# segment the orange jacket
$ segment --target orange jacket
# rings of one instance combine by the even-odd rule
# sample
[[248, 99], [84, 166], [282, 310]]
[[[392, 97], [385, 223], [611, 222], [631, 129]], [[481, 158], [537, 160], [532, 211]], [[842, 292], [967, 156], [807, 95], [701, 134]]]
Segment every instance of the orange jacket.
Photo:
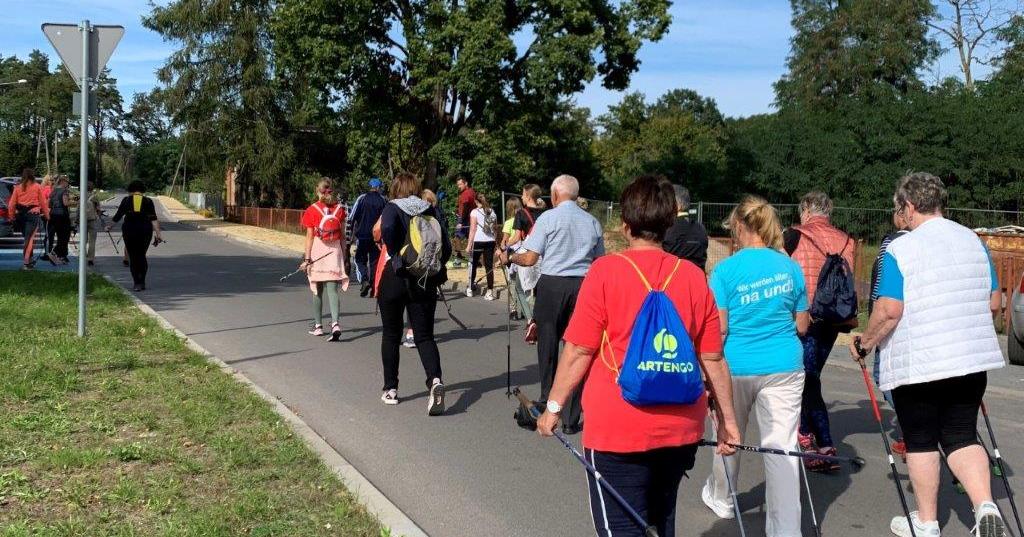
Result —
[[50, 212], [47, 199], [44, 195], [43, 188], [37, 183], [34, 182], [23, 188], [20, 184], [14, 187], [8, 203], [10, 217], [13, 218], [17, 213], [17, 205], [29, 207], [31, 213], [40, 214], [45, 218], [49, 220]]
[[808, 304], [812, 304], [821, 270], [824, 264], [827, 254], [841, 253], [853, 271], [855, 243], [847, 234], [832, 226], [827, 217], [821, 216], [810, 217], [806, 223], [792, 227], [801, 234], [799, 243], [791, 256], [803, 270], [808, 296]]

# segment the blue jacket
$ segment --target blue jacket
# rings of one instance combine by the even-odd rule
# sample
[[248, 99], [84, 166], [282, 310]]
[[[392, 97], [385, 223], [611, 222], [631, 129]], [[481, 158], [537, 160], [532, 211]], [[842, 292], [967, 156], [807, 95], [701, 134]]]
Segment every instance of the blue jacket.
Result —
[[349, 215], [348, 220], [351, 224], [356, 239], [365, 240], [372, 239], [372, 231], [376, 222], [380, 217], [387, 202], [383, 195], [378, 192], [370, 191], [359, 196], [356, 200]]

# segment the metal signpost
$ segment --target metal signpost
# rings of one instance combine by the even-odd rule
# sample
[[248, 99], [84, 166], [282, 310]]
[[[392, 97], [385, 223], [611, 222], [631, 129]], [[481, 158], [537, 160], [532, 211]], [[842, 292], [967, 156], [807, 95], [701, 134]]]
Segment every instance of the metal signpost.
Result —
[[96, 106], [90, 106], [93, 96], [91, 84], [96, 81], [124, 33], [123, 26], [91, 25], [87, 19], [78, 24], [42, 24], [42, 31], [57, 51], [64, 65], [81, 90], [80, 109], [79, 114], [81, 118], [80, 145], [79, 256], [78, 337], [84, 337], [86, 325], [86, 240], [87, 223], [85, 205], [90, 200], [87, 186], [88, 166], [88, 121], [90, 110], [94, 111]]

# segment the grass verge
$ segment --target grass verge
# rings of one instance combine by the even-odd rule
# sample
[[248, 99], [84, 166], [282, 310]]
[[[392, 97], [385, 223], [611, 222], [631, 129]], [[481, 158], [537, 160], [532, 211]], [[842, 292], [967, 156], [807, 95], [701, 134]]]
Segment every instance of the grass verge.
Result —
[[0, 536], [229, 536], [302, 536], [317, 535], [380, 536], [386, 533], [264, 401], [183, 344], [181, 340], [136, 309], [123, 293], [97, 276], [90, 279], [89, 337], [82, 342], [75, 337], [76, 278], [74, 274], [7, 272], [0, 276], [0, 517]]

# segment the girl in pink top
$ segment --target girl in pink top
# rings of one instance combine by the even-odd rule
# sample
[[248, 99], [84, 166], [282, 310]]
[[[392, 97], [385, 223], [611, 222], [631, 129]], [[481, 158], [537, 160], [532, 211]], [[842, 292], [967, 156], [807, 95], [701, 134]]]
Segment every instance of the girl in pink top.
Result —
[[337, 341], [341, 334], [339, 319], [340, 302], [338, 289], [347, 290], [349, 281], [344, 265], [346, 211], [338, 202], [333, 190], [333, 181], [327, 178], [322, 178], [316, 188], [317, 201], [308, 207], [302, 218], [302, 225], [306, 228], [305, 257], [299, 268], [305, 269], [314, 298], [313, 326], [308, 333], [319, 337], [324, 334], [322, 323], [323, 297], [326, 293], [332, 320], [331, 339]]

